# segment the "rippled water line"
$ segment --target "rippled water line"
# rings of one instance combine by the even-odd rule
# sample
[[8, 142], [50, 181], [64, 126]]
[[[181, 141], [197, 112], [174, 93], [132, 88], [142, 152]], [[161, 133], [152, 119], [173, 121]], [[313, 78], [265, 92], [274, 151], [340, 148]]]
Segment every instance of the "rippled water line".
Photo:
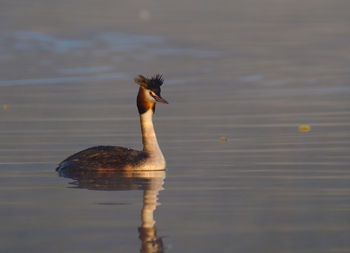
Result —
[[115, 67], [111, 66], [92, 66], [88, 67], [78, 67], [74, 68], [60, 69], [56, 71], [57, 73], [62, 74], [68, 75], [73, 74], [85, 74], [92, 73], [105, 72], [114, 71], [115, 69]]
[[[190, 116], [161, 116], [160, 121], [184, 120], [188, 121], [203, 120], [220, 119], [224, 119], [251, 118], [264, 118], [262, 119], [271, 118], [287, 117], [298, 116], [313, 116], [317, 117], [324, 116], [334, 116], [349, 115], [350, 111], [337, 111], [335, 112], [301, 112], [295, 113], [291, 112], [283, 113], [259, 114], [248, 114], [244, 115], [240, 114], [232, 115], [222, 115]], [[136, 119], [135, 117], [115, 116], [117, 117], [93, 118], [54, 118], [56, 119], [48, 118], [36, 118], [24, 119], [20, 118], [16, 119], [9, 119], [5, 122], [20, 122], [43, 121], [51, 122], [62, 121], [121, 121], [125, 121], [129, 120], [132, 121]], [[73, 106], [85, 108], [90, 106], [94, 108], [98, 107], [108, 107], [112, 108], [117, 106], [113, 106], [103, 105], [103, 106], [87, 104], [87, 105], [83, 104], [78, 106], [74, 105], [70, 105], [66, 107], [71, 107]], [[65, 105], [60, 105], [60, 107], [65, 107]], [[44, 106], [51, 106], [49, 104]], [[120, 106], [125, 106], [124, 104]], [[1, 86], [1, 80], [0, 83]]]
[[91, 41], [82, 40], [66, 39], [58, 38], [52, 35], [40, 32], [28, 31], [14, 31], [13, 34], [15, 41], [13, 44], [13, 47], [18, 50], [32, 50], [36, 48], [32, 45], [40, 45], [41, 50], [51, 51], [57, 53], [66, 53], [73, 49], [77, 50], [78, 49], [85, 48], [91, 46]]
[[41, 162], [36, 161], [34, 162], [0, 162], [0, 165], [26, 165], [31, 164], [29, 165], [38, 164], [51, 164], [51, 165], [55, 163], [51, 161], [39, 161]]
[[0, 149], [0, 153], [2, 152], [11, 153], [22, 152], [26, 153], [33, 152], [42, 152], [40, 151], [48, 152], [65, 151], [74, 151], [77, 149], [71, 148], [33, 148], [27, 149], [19, 148], [16, 148], [12, 149]]
[[336, 93], [343, 92], [348, 92], [350, 91], [350, 87], [334, 87], [330, 88], [326, 88], [308, 89], [292, 89], [274, 90], [263, 93], [266, 95], [300, 95], [313, 93], [314, 94]]
[[[134, 55], [139, 58], [152, 55], [179, 56], [186, 56], [190, 55], [196, 57], [216, 57], [222, 55], [221, 51], [195, 49], [196, 48], [183, 48], [176, 45], [171, 45], [172, 43], [168, 41], [166, 37], [157, 35], [134, 34], [117, 32], [100, 32], [86, 39], [69, 39], [61, 37], [58, 37], [49, 33], [38, 32], [23, 30], [25, 31], [15, 31], [4, 36], [0, 37], [0, 41], [10, 41], [10, 48], [15, 50], [18, 52], [28, 51], [47, 52], [52, 52], [56, 54], [67, 54], [80, 52], [85, 49], [89, 49], [97, 55], [102, 53], [109, 54], [117, 52], [120, 53], [127, 53], [131, 55]], [[103, 49], [94, 50], [94, 48], [102, 44], [105, 48]], [[2, 49], [0, 46], [0, 50], [5, 51], [6, 48]], [[139, 53], [141, 49], [143, 52]]]
[[[298, 165], [310, 165], [315, 166], [315, 165], [319, 166], [323, 166], [342, 165], [349, 165], [349, 163], [347, 162], [326, 162], [322, 161], [324, 162], [256, 162], [257, 165], [261, 165], [278, 166], [285, 166], [289, 165], [293, 166]], [[332, 174], [333, 174], [337, 172], [338, 171], [332, 170], [332, 171], [327, 173]], [[341, 172], [343, 172], [342, 170]]]
[[[128, 121], [135, 122], [138, 120], [134, 118], [119, 118], [63, 118], [49, 119], [51, 118], [43, 119], [14, 119], [6, 120], [6, 123], [31, 122], [101, 122]], [[279, 123], [265, 124], [261, 123], [251, 124], [246, 124], [234, 123], [230, 124], [226, 123], [218, 124], [212, 124], [207, 127], [213, 127], [236, 128], [265, 128], [288, 127], [298, 127], [302, 122], [292, 122], [290, 123]], [[323, 122], [314, 122], [310, 121], [307, 123], [314, 127], [325, 127], [346, 126], [350, 126], [350, 123], [346, 122], [335, 122], [331, 123]], [[169, 119], [164, 119], [159, 121], [164, 123], [168, 120], [177, 120], [175, 119], [167, 118]], [[192, 122], [191, 126], [196, 126], [196, 124], [203, 124], [200, 122]], [[184, 117], [183, 120], [187, 120]]]
[[[234, 128], [267, 128], [286, 127], [296, 127], [300, 125], [297, 123], [284, 123], [266, 124], [262, 124], [256, 123], [258, 124], [216, 124], [208, 125], [208, 127], [215, 127]], [[332, 123], [317, 123], [311, 122], [310, 124], [313, 126], [322, 127], [326, 127], [345, 126], [350, 126], [350, 123], [348, 122], [342, 122], [336, 123], [338, 122]]]
[[113, 118], [34, 118], [24, 119], [20, 118], [16, 119], [10, 119], [6, 120], [6, 123], [21, 122], [86, 122], [95, 122], [114, 121], [137, 121], [139, 120], [135, 117], [121, 117], [117, 116]]
[[80, 134], [78, 133], [85, 134], [89, 134], [93, 133], [94, 134], [98, 134], [109, 135], [109, 134], [113, 135], [128, 136], [133, 136], [136, 134], [126, 133], [121, 133], [119, 130], [117, 134], [112, 127], [109, 133], [101, 133], [101, 130], [90, 130], [75, 128], [77, 129], [72, 130], [72, 129], [67, 130], [63, 129], [54, 129], [50, 130], [46, 129], [45, 130], [35, 129], [29, 129], [9, 130], [0, 130], [0, 134], [55, 134], [59, 133], [72, 134]]
[[329, 152], [336, 152], [341, 151], [346, 152], [348, 151], [343, 149], [345, 148], [340, 148], [320, 147], [322, 148], [316, 147], [318, 148], [313, 147], [309, 147], [307, 148], [288, 148], [268, 149], [267, 148], [261, 149], [234, 149], [216, 150], [210, 149], [212, 150], [201, 150], [201, 152], [206, 153], [271, 153], [292, 152], [305, 152], [318, 151], [322, 151], [326, 150]]
[[46, 78], [30, 79], [14, 80], [0, 81], [0, 86], [22, 85], [29, 85], [48, 84], [70, 83], [72, 82], [93, 81], [99, 80], [116, 79], [127, 79], [131, 78], [128, 75], [119, 73], [109, 73], [107, 74], [91, 75], [83, 76], [61, 77]]

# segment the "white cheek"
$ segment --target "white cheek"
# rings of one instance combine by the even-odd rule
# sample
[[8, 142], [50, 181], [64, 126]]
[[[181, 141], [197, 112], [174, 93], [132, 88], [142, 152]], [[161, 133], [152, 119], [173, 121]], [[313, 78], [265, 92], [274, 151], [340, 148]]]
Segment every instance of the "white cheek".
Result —
[[146, 98], [148, 101], [153, 103], [157, 101], [151, 96], [149, 92], [146, 93]]

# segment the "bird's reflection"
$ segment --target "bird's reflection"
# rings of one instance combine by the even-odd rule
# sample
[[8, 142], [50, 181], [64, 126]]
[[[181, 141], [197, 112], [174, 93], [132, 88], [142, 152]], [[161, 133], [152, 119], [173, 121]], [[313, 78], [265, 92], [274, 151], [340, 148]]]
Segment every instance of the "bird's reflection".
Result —
[[159, 190], [161, 192], [164, 181], [166, 175], [165, 171], [130, 171], [102, 170], [68, 170], [59, 172], [60, 176], [73, 179], [75, 181], [72, 183], [75, 187], [93, 190], [118, 191], [127, 190], [143, 190], [143, 205], [141, 213], [141, 225], [138, 229], [141, 242], [141, 247], [140, 252], [145, 253], [153, 253], [164, 252], [162, 238], [157, 235], [157, 231], [153, 214], [156, 209]]

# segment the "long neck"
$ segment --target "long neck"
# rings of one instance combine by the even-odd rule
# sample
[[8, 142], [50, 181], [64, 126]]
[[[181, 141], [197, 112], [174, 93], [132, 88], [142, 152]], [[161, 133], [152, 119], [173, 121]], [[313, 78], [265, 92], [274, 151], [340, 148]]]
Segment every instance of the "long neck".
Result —
[[143, 146], [144, 146], [143, 150], [150, 153], [151, 154], [160, 155], [161, 153], [154, 128], [153, 122], [152, 120], [153, 112], [152, 110], [148, 110], [148, 111], [142, 114], [140, 114], [140, 121], [141, 125], [142, 137]]
[[155, 103], [152, 103], [147, 100], [148, 95], [146, 89], [140, 87], [137, 99], [137, 104], [140, 115], [140, 119], [142, 135], [143, 146], [144, 146], [143, 150], [147, 152], [151, 155], [164, 159], [161, 151], [158, 144], [156, 136], [152, 119], [155, 108]]

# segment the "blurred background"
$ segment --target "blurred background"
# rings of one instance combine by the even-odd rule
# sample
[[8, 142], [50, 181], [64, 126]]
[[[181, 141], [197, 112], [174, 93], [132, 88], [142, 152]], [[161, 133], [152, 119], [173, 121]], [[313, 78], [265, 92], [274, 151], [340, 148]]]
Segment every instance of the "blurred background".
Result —
[[142, 191], [95, 191], [72, 186], [72, 180], [59, 177], [55, 171], [57, 164], [71, 154], [93, 145], [118, 145], [138, 149], [142, 148], [139, 123], [135, 103], [137, 88], [132, 79], [139, 74], [149, 76], [161, 72], [166, 80], [161, 95], [169, 101], [169, 105], [157, 105], [155, 118], [156, 132], [168, 166], [155, 217], [158, 234], [163, 240], [164, 252], [350, 252], [350, 215], [350, 157], [350, 75], [348, 70], [350, 62], [350, 2], [339, 0], [240, 0], [228, 1], [110, 0], [60, 1], [26, 0], [2, 1], [0, 11], [0, 130], [0, 252], [162, 252], [144, 250], [137, 229], [141, 224]]

